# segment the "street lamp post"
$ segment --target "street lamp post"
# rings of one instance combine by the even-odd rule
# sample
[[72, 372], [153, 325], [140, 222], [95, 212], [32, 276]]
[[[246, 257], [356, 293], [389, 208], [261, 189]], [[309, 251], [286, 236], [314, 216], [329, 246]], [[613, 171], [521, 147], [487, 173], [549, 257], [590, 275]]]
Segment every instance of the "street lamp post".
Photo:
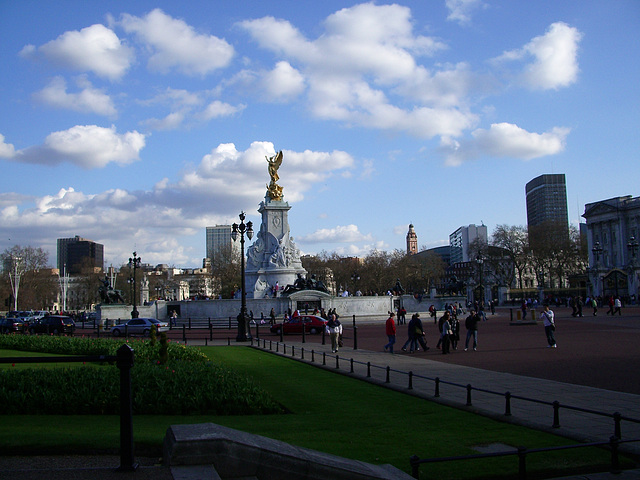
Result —
[[360, 275], [356, 272], [351, 276], [351, 280], [353, 281], [354, 289], [354, 293], [353, 291], [354, 296], [357, 295], [358, 291], [358, 283], [360, 279]]
[[128, 266], [133, 269], [133, 275], [130, 280], [132, 284], [133, 290], [133, 300], [132, 298], [133, 308], [131, 314], [131, 318], [134, 319], [139, 317], [139, 313], [137, 309], [136, 302], [136, 274], [137, 268], [141, 266], [141, 261], [140, 257], [137, 257], [137, 254], [134, 250], [133, 254], [133, 258], [129, 258]]
[[248, 239], [251, 240], [253, 236], [253, 230], [251, 221], [244, 223], [245, 217], [245, 212], [240, 212], [239, 217], [241, 222], [238, 226], [235, 222], [232, 226], [232, 232], [231, 234], [233, 241], [236, 241], [239, 234], [241, 246], [241, 309], [237, 318], [238, 322], [238, 328], [236, 340], [238, 342], [248, 341], [252, 339], [249, 327], [249, 318], [247, 314], [245, 283], [245, 256], [244, 252], [245, 236], [245, 232]]
[[[603, 251], [603, 249], [599, 241], [595, 241], [592, 251], [594, 258], [595, 282], [593, 284], [599, 286], [599, 258]], [[602, 281], [602, 289], [601, 296], [604, 296], [604, 278]]]
[[476, 257], [476, 261], [478, 265], [479, 271], [479, 277], [480, 297], [480, 304], [484, 303], [483, 277], [483, 264], [484, 260], [483, 256], [480, 254]]

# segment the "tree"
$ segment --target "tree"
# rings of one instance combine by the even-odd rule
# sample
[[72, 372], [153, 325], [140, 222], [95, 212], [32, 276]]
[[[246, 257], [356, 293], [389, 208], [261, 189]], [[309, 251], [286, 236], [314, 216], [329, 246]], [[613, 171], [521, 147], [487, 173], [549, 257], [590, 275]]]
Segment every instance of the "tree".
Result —
[[214, 284], [213, 291], [225, 298], [231, 298], [234, 291], [240, 288], [241, 280], [241, 261], [240, 252], [230, 244], [218, 248], [210, 259], [211, 263], [211, 273]]
[[494, 231], [491, 238], [491, 245], [498, 247], [504, 250], [506, 256], [511, 262], [514, 268], [517, 273], [519, 288], [523, 289], [523, 276], [526, 268], [529, 262], [528, 253], [529, 249], [528, 244], [528, 234], [526, 228], [522, 226], [518, 226], [498, 225]]
[[[48, 253], [39, 247], [35, 248], [30, 246], [24, 247], [16, 245], [14, 247], [6, 249], [0, 256], [7, 280], [10, 280], [9, 275], [13, 276], [17, 272], [19, 276], [18, 303], [19, 308], [27, 310], [32, 309], [42, 309], [46, 306], [52, 305], [57, 296], [57, 288], [56, 279], [52, 274], [51, 269], [48, 265]], [[13, 303], [9, 306], [13, 309]]]

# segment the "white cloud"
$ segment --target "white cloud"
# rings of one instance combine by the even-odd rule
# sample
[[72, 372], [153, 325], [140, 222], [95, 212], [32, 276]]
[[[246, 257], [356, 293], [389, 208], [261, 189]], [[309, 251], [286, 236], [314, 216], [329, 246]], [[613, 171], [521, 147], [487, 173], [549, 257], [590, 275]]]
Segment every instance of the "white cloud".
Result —
[[13, 144], [11, 144], [5, 143], [5, 139], [4, 135], [0, 134], [0, 158], [12, 158], [15, 154], [15, 149]]
[[101, 115], [112, 117], [118, 114], [110, 97], [105, 94], [103, 90], [93, 88], [89, 82], [85, 79], [79, 79], [79, 83], [84, 88], [78, 93], [68, 93], [66, 81], [62, 77], [57, 76], [43, 89], [33, 95], [36, 100], [52, 107], [72, 110], [84, 113], [95, 113]]
[[199, 117], [205, 120], [209, 120], [215, 118], [225, 117], [233, 115], [243, 110], [246, 107], [243, 105], [234, 106], [227, 103], [217, 100], [208, 104], [204, 110], [199, 114]]
[[556, 89], [576, 83], [579, 71], [578, 60], [578, 48], [582, 35], [577, 29], [562, 22], [556, 22], [549, 27], [544, 35], [533, 38], [530, 42], [520, 49], [505, 52], [493, 62], [532, 60], [525, 67], [520, 76], [523, 83], [531, 89]]
[[55, 132], [48, 135], [42, 145], [27, 148], [16, 152], [12, 159], [19, 162], [49, 165], [54, 165], [64, 162], [68, 162], [86, 169], [102, 168], [113, 162], [123, 165], [139, 160], [139, 153], [145, 145], [145, 135], [141, 134], [136, 131], [118, 134], [114, 125], [110, 128], [99, 127], [94, 125], [78, 125], [67, 130]]
[[473, 11], [482, 6], [482, 0], [446, 0], [445, 2], [446, 6], [450, 13], [447, 17], [447, 20], [458, 22], [461, 25], [465, 25], [471, 23], [471, 15]]
[[466, 64], [440, 67], [434, 73], [416, 62], [419, 57], [433, 55], [447, 48], [439, 39], [414, 34], [410, 8], [398, 5], [376, 5], [369, 3], [342, 9], [326, 18], [324, 23], [325, 31], [314, 40], [309, 40], [289, 22], [269, 17], [239, 23], [262, 47], [283, 58], [269, 73], [246, 72], [241, 80], [251, 84], [258, 77], [270, 82], [276, 71], [295, 87], [290, 91], [303, 93], [305, 84], [310, 111], [317, 117], [375, 129], [405, 132], [420, 138], [431, 138], [438, 135], [459, 135], [477, 123], [476, 116], [467, 111], [466, 100], [472, 76]]
[[[146, 190], [129, 191], [117, 188], [90, 195], [71, 188], [62, 188], [55, 194], [35, 198], [16, 195], [0, 195], [0, 233], [20, 242], [19, 235], [25, 235], [24, 242], [47, 245], [51, 238], [61, 238], [78, 234], [109, 246], [109, 258], [127, 258], [134, 243], [144, 261], [151, 263], [197, 264], [202, 253], [195, 254], [180, 246], [186, 237], [195, 235], [207, 226], [228, 223], [236, 218], [240, 210], [250, 211], [255, 208], [255, 199], [265, 196], [268, 178], [266, 157], [276, 154], [271, 142], [253, 142], [248, 149], [239, 152], [233, 144], [221, 144], [203, 157], [199, 165], [173, 181], [165, 178]], [[300, 199], [307, 190], [314, 188], [315, 182], [321, 182], [345, 169], [352, 168], [353, 159], [344, 152], [285, 151], [279, 182], [284, 188], [285, 200]], [[352, 227], [342, 227], [344, 238], [368, 240], [370, 236], [348, 233]]]
[[283, 61], [277, 63], [273, 70], [265, 74], [262, 78], [263, 88], [270, 100], [283, 101], [289, 100], [295, 98], [303, 92], [305, 88], [305, 83], [304, 76], [287, 62]]
[[226, 67], [234, 56], [234, 48], [224, 40], [212, 35], [200, 34], [182, 20], [173, 18], [159, 9], [154, 9], [142, 18], [123, 13], [120, 24], [127, 33], [133, 33], [153, 52], [148, 62], [149, 69], [163, 73], [167, 73], [175, 68], [187, 75], [206, 75], [217, 69]]
[[123, 44], [114, 32], [101, 24], [95, 24], [78, 31], [68, 31], [51, 41], [37, 48], [32, 45], [25, 46], [20, 53], [25, 57], [36, 57], [40, 55], [57, 65], [79, 71], [93, 71], [96, 75], [113, 80], [119, 80], [129, 68], [133, 59], [133, 53], [131, 49]]
[[371, 235], [365, 235], [361, 233], [356, 225], [352, 224], [344, 226], [339, 226], [329, 229], [320, 229], [309, 235], [296, 237], [298, 242], [306, 244], [323, 243], [342, 243], [371, 241], [373, 240]]
[[460, 141], [444, 140], [443, 145], [446, 152], [446, 164], [450, 166], [459, 166], [462, 162], [484, 156], [488, 156], [500, 158], [512, 158], [528, 160], [544, 156], [556, 154], [564, 150], [566, 137], [570, 129], [560, 127], [556, 127], [549, 131], [541, 134], [529, 132], [513, 124], [505, 123], [492, 124], [490, 130], [478, 129], [472, 132], [472, 139]]

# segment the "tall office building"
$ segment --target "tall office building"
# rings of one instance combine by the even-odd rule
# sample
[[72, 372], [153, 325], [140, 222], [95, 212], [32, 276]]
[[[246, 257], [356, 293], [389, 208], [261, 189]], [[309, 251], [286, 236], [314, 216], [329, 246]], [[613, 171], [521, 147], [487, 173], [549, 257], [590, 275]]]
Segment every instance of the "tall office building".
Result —
[[99, 272], [103, 270], [104, 256], [104, 245], [76, 236], [72, 238], [65, 238], [57, 239], [57, 266], [60, 273], [77, 274], [83, 273], [83, 269], [91, 269]]
[[216, 252], [223, 248], [228, 248], [230, 247], [236, 251], [240, 251], [239, 241], [234, 242], [231, 235], [232, 231], [232, 225], [218, 225], [211, 227], [206, 227], [206, 255], [208, 259], [214, 259]]
[[409, 224], [409, 229], [406, 237], [407, 247], [407, 255], [413, 255], [418, 253], [418, 244], [417, 235], [414, 228], [414, 224]]
[[473, 241], [478, 239], [486, 245], [488, 241], [487, 227], [484, 225], [477, 226], [474, 224], [471, 225], [459, 227], [456, 231], [449, 235], [450, 242], [449, 246], [450, 250], [450, 264], [452, 265], [459, 262], [467, 262], [473, 260], [469, 258], [469, 246]]
[[545, 174], [535, 178], [526, 184], [526, 195], [527, 217], [528, 227], [534, 227], [546, 223], [554, 223], [568, 226], [568, 217], [566, 187], [565, 174]]

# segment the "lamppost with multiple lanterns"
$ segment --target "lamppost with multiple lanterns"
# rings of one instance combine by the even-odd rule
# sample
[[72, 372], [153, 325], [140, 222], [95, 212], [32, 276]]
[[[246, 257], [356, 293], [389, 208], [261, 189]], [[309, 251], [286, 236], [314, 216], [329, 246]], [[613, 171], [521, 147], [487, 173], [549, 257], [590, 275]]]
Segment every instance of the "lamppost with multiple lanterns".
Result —
[[479, 271], [479, 281], [480, 297], [479, 301], [481, 304], [484, 303], [485, 297], [484, 293], [483, 280], [483, 268], [484, 258], [481, 254], [477, 254], [476, 261], [478, 265]]
[[[603, 249], [599, 241], [595, 241], [592, 251], [594, 258], [594, 262], [595, 280], [594, 285], [597, 287], [599, 284], [599, 258], [603, 251]], [[600, 293], [601, 296], [604, 296], [604, 277], [602, 280], [602, 290]], [[595, 294], [598, 288], [594, 288], [594, 294]]]
[[247, 313], [245, 283], [245, 253], [244, 255], [245, 234], [250, 241], [253, 236], [253, 225], [251, 221], [244, 223], [246, 213], [242, 212], [239, 214], [240, 224], [233, 223], [231, 235], [234, 242], [240, 235], [241, 255], [241, 310], [237, 318], [238, 322], [238, 328], [236, 340], [238, 342], [248, 341], [252, 339], [249, 327], [249, 317]]
[[136, 273], [141, 264], [140, 256], [139, 258], [134, 250], [133, 257], [129, 259], [128, 265], [130, 269], [133, 269], [132, 276], [128, 281], [132, 284], [133, 296], [132, 300], [133, 308], [131, 314], [132, 319], [139, 317], [139, 313], [137, 309], [136, 302]]

